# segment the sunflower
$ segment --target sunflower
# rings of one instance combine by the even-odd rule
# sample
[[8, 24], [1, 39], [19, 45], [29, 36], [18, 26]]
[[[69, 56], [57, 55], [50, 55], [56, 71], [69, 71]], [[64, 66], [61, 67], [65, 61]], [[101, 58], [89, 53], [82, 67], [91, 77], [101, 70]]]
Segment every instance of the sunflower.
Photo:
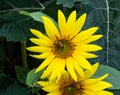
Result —
[[82, 28], [85, 22], [86, 17], [86, 13], [82, 15], [77, 19], [76, 18], [76, 11], [73, 11], [68, 18], [67, 21], [63, 13], [59, 10], [58, 11], [58, 28], [51, 19], [45, 16], [42, 16], [43, 22], [44, 22], [44, 26], [46, 31], [46, 35], [42, 34], [43, 33], [39, 31], [34, 29], [30, 29], [31, 31], [37, 38], [30, 38], [31, 41], [37, 45], [38, 46], [32, 46], [27, 48], [27, 50], [34, 52], [41, 53], [37, 55], [30, 55], [33, 57], [40, 59], [45, 59], [36, 70], [36, 73], [40, 71], [44, 68], [46, 68], [44, 72], [41, 77], [42, 78], [50, 77], [50, 80], [56, 79], [59, 80], [65, 69], [66, 70], [67, 70], [76, 82], [77, 80], [76, 71], [80, 76], [84, 77], [83, 69], [88, 69], [92, 71], [92, 68], [90, 64], [87, 60], [87, 58], [96, 58], [97, 56], [97, 55], [90, 53], [96, 51], [103, 49], [99, 46], [94, 44], [89, 44], [92, 42], [97, 40], [103, 36], [101, 35], [93, 35], [98, 29], [98, 27], [92, 27], [88, 29], [81, 31]]
[[87, 70], [83, 73], [85, 73], [85, 76], [82, 78], [80, 77], [77, 82], [70, 76], [69, 75], [67, 72], [65, 73], [64, 74], [61, 78], [56, 84], [55, 81], [47, 81], [49, 82], [38, 81], [37, 84], [43, 87], [42, 89], [47, 92], [50, 92], [46, 95], [112, 95], [114, 94], [110, 92], [105, 90], [106, 89], [110, 87], [111, 87], [113, 86], [109, 83], [102, 80], [104, 79], [109, 75], [107, 74], [106, 74], [98, 78], [90, 78], [96, 71], [98, 67], [98, 63], [97, 63], [92, 66], [93, 70], [91, 73], [89, 70]]

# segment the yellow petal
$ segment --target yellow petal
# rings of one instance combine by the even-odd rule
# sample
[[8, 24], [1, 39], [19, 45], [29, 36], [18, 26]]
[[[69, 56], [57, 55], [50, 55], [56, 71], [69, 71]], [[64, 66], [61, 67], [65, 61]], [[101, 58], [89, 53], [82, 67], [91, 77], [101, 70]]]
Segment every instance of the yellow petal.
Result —
[[45, 87], [42, 89], [48, 92], [52, 92], [57, 90], [58, 89], [58, 85], [49, 85]]
[[36, 44], [36, 45], [45, 46], [52, 46], [53, 44], [54, 43], [50, 40], [40, 39], [34, 38], [30, 38], [30, 41]]
[[[94, 91], [88, 90], [84, 90], [85, 95], [113, 95], [113, 93], [106, 91], [103, 90], [99, 91]], [[83, 95], [84, 95], [84, 94], [83, 93]]]
[[[63, 76], [64, 80], [68, 80], [70, 77], [69, 73], [67, 72], [69, 71], [64, 70], [62, 78]], [[61, 77], [61, 82], [63, 80]]]
[[57, 78], [58, 76], [58, 74], [59, 68], [58, 68], [60, 63], [59, 62], [59, 58], [55, 58], [54, 62], [54, 66], [56, 66], [52, 68], [52, 72], [49, 79], [51, 81]]
[[39, 84], [39, 85], [44, 87], [48, 85], [49, 82], [38, 81], [37, 84]]
[[38, 52], [38, 53], [51, 51], [52, 49], [50, 47], [40, 46], [30, 46], [32, 47], [27, 47], [27, 50], [34, 52]]
[[90, 37], [82, 42], [79, 43], [87, 44], [95, 41], [101, 38], [102, 37], [104, 36], [102, 35], [94, 35]]
[[92, 71], [92, 67], [90, 63], [88, 62], [90, 61], [88, 61], [82, 56], [79, 54], [75, 53], [74, 52], [73, 57], [78, 63], [82, 68], [88, 69]]
[[84, 80], [90, 78], [96, 71], [98, 67], [99, 63], [94, 63], [96, 64], [92, 65], [92, 71], [87, 70], [83, 73], [85, 74]]
[[76, 20], [76, 11], [73, 11], [68, 18], [67, 23], [67, 28], [66, 26], [67, 30], [65, 36], [67, 36], [71, 33], [71, 29], [73, 26]]
[[47, 33], [51, 40], [55, 40], [57, 38], [55, 37], [60, 37], [60, 34], [58, 30], [55, 25], [48, 17], [42, 16], [43, 22], [44, 20], [44, 25], [46, 32]]
[[46, 69], [45, 71], [44, 69], [44, 72], [41, 77], [41, 78], [45, 78], [49, 76], [53, 71], [54, 73], [53, 69], [56, 68], [56, 62], [58, 62], [58, 58], [55, 58], [48, 66]]
[[[65, 67], [65, 59], [60, 59], [59, 62], [58, 69], [59, 67], [58, 72], [58, 79], [57, 77], [56, 84], [60, 79], [63, 74], [64, 74], [65, 70], [64, 71]], [[56, 67], [56, 69], [57, 69], [57, 68]]]
[[39, 38], [42, 38], [46, 40], [50, 40], [47, 36], [43, 35], [42, 32], [39, 31], [34, 29], [30, 29], [30, 30], [33, 34]]
[[75, 72], [71, 63], [71, 57], [70, 57], [66, 59], [66, 67], [72, 78], [76, 81], [77, 81], [77, 77]]
[[[82, 95], [97, 95], [98, 90], [96, 93], [96, 91], [92, 91], [88, 89], [86, 89], [82, 92], [85, 94]], [[98, 93], [98, 95], [99, 95], [99, 94]]]
[[[58, 80], [57, 79], [58, 75], [57, 77], [58, 69], [56, 70], [54, 67], [53, 69], [49, 79], [50, 81], [54, 80]], [[58, 66], [57, 64], [56, 66]]]
[[36, 70], [35, 73], [39, 72], [40, 71], [48, 65], [49, 65], [51, 61], [55, 58], [55, 55], [52, 54], [48, 56], [42, 63]]
[[85, 52], [80, 51], [80, 55], [84, 57], [85, 58], [94, 58], [99, 57], [97, 55]]
[[113, 86], [109, 83], [104, 81], [100, 81], [98, 82], [97, 83], [85, 86], [85, 89], [89, 89], [93, 91], [99, 91]]
[[98, 80], [100, 80], [98, 81], [105, 79], [107, 77], [108, 77], [109, 74], [106, 74], [98, 78], [95, 79]]
[[[74, 25], [73, 24], [76, 20], [76, 10], [74, 10], [70, 15], [68, 18], [67, 23], [68, 26]], [[71, 27], [70, 26], [70, 28], [71, 28]]]
[[88, 44], [86, 45], [81, 45], [75, 46], [76, 51], [77, 50], [90, 52], [95, 51], [101, 50], [103, 48], [97, 45], [92, 44]]
[[61, 35], [65, 35], [66, 29], [66, 20], [64, 14], [63, 15], [62, 11], [58, 10], [58, 22], [60, 30]]
[[104, 75], [98, 78], [94, 78], [85, 80], [84, 83], [85, 86], [92, 84], [94, 84], [104, 79], [109, 75], [107, 74]]
[[84, 86], [90, 85], [95, 83], [99, 81], [100, 80], [94, 79], [87, 79], [83, 82], [84, 84]]
[[62, 95], [62, 92], [58, 90], [56, 90], [54, 91], [47, 94], [48, 95]]
[[64, 60], [60, 58], [56, 58], [55, 67], [54, 67], [50, 76], [50, 79], [48, 80], [54, 80], [56, 77], [56, 84], [58, 82], [62, 75], [64, 71], [65, 65], [65, 60]]
[[52, 53], [50, 52], [44, 52], [44, 53], [37, 55], [31, 55], [31, 54], [29, 55], [35, 58], [42, 59], [48, 58], [47, 57]]
[[93, 27], [91, 28], [90, 28], [81, 32], [75, 36], [72, 40], [74, 42], [76, 42], [84, 40], [88, 38], [98, 30], [98, 27]]
[[82, 28], [85, 22], [86, 18], [86, 13], [84, 14], [78, 18], [76, 22], [74, 24], [72, 29], [70, 30], [72, 30], [70, 34], [70, 38], [73, 38], [77, 33], [78, 35], [78, 31], [79, 33]]
[[115, 95], [111, 92], [102, 90], [102, 91], [97, 92], [98, 95]]
[[76, 72], [82, 77], [84, 77], [84, 75], [83, 71], [79, 65], [78, 65], [77, 61], [73, 58], [71, 56], [71, 60], [70, 65], [71, 63], [73, 67]]

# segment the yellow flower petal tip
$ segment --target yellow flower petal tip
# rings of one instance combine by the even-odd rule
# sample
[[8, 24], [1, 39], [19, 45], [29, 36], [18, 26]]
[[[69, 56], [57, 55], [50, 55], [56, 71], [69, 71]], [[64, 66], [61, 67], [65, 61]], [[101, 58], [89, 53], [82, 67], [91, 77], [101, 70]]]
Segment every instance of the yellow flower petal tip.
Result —
[[76, 10], [75, 10], [70, 14], [76, 15]]
[[99, 62], [98, 62], [93, 65], [92, 66], [93, 69], [97, 70], [99, 65]]
[[35, 73], [38, 73], [40, 70], [37, 68], [35, 71]]
[[30, 31], [33, 31], [35, 29], [30, 28]]
[[31, 33], [35, 34], [33, 33], [37, 30], [30, 28]]
[[108, 74], [106, 74], [105, 77], [106, 78], [110, 75]]
[[58, 10], [58, 15], [63, 14], [64, 15], [62, 11], [60, 10]]
[[99, 28], [100, 27], [92, 27], [97, 31]]
[[25, 48], [29, 51], [31, 51], [30, 47]]
[[42, 59], [38, 57], [40, 56], [36, 55], [33, 55], [29, 54], [29, 56], [39, 59]]
[[87, 17], [87, 13], [84, 13], [83, 16], [85, 19]]
[[99, 35], [102, 37], [99, 38], [103, 37], [103, 35]]
[[[40, 65], [36, 71], [34, 72], [38, 72], [45, 68], [46, 68], [44, 73], [48, 78], [52, 73], [52, 78], [53, 80], [61, 77], [60, 74], [62, 74], [64, 69], [65, 70], [68, 71], [75, 81], [77, 81], [77, 73], [82, 77], [84, 77], [82, 73], [84, 70], [88, 69], [92, 71], [92, 69], [91, 64], [87, 61], [88, 57], [89, 59], [98, 57], [94, 54], [91, 53], [102, 49], [103, 48], [97, 45], [91, 44], [94, 41], [98, 40], [103, 35], [94, 35], [94, 33], [100, 28], [96, 27], [92, 27], [88, 29], [82, 31], [83, 26], [84, 26], [87, 15], [86, 13], [85, 13], [78, 18], [76, 18], [77, 12], [76, 10], [72, 11], [68, 17], [67, 21], [65, 17], [65, 16], [61, 10], [58, 10], [58, 27], [56, 27], [56, 26], [52, 20], [48, 17], [46, 16], [42, 16], [42, 21], [43, 19], [44, 26], [46, 33], [46, 35], [42, 34], [43, 33], [39, 31], [34, 29], [30, 29], [31, 33], [35, 35], [37, 38], [38, 39], [30, 38], [30, 39], [33, 43], [37, 45], [37, 46], [28, 47], [27, 50], [41, 54], [39, 55], [33, 55], [31, 56], [40, 59], [45, 59]], [[50, 56], [47, 55], [48, 51], [49, 53]], [[71, 64], [73, 65], [69, 65], [69, 63], [73, 63]], [[45, 74], [46, 71], [49, 74]], [[61, 59], [62, 61], [62, 66], [61, 63]], [[52, 69], [49, 68], [51, 67]]]

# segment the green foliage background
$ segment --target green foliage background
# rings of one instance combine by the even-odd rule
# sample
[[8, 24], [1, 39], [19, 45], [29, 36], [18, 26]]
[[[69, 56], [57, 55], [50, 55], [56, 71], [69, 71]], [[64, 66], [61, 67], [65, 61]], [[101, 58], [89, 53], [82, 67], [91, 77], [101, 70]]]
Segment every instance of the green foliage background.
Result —
[[[57, 23], [57, 13], [58, 9], [62, 10], [66, 16], [66, 19], [73, 10], [77, 10], [78, 16], [79, 17], [82, 13], [87, 13], [87, 19], [85, 25], [83, 29], [87, 29], [87, 28], [95, 26], [99, 26], [99, 31], [96, 32], [99, 34], [103, 34], [104, 36], [103, 38], [96, 42], [94, 43], [101, 45], [103, 48], [103, 50], [96, 53], [100, 56], [98, 58], [90, 60], [92, 63], [97, 62], [98, 62], [103, 65], [103, 67], [102, 66], [101, 67], [96, 74], [97, 75], [101, 75], [99, 74], [100, 70], [103, 74], [104, 72], [101, 68], [105, 68], [106, 68], [105, 72], [113, 72], [113, 76], [109, 76], [114, 78], [113, 79], [116, 88], [110, 90], [116, 94], [114, 95], [120, 95], [120, 84], [116, 85], [116, 84], [120, 82], [120, 76], [119, 78], [120, 72], [119, 73], [120, 67], [120, 15], [120, 0], [0, 0], [0, 95], [45, 95], [46, 93], [40, 89], [42, 88], [37, 86], [33, 83], [38, 79], [38, 75], [34, 75], [33, 74], [34, 68], [38, 66], [42, 61], [43, 60], [39, 60], [29, 57], [29, 52], [24, 51], [24, 53], [21, 52], [22, 48], [27, 45], [27, 46], [31, 46], [32, 44], [28, 39], [29, 37], [33, 37], [29, 30], [31, 28], [37, 29], [41, 31], [45, 32], [43, 25], [41, 21], [39, 16], [43, 15], [43, 13], [54, 19]], [[27, 66], [23, 63], [26, 63], [22, 56], [27, 56], [27, 60], [28, 66]], [[109, 71], [109, 67], [104, 67], [104, 64], [105, 65], [113, 67]], [[29, 80], [29, 76], [33, 75], [33, 79]], [[38, 74], [41, 75], [41, 72]], [[26, 53], [27, 55], [23, 54]], [[37, 12], [37, 14], [34, 13]], [[27, 83], [26, 81], [27, 78]]]

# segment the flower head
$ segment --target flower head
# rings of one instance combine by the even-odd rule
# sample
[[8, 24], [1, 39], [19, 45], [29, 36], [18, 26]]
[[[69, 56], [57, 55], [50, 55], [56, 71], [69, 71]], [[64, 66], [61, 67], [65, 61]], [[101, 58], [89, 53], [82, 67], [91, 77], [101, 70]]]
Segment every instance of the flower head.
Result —
[[95, 72], [96, 71], [98, 67], [98, 63], [96, 63], [96, 64], [92, 66], [93, 70], [91, 73], [89, 70], [87, 70], [85, 71], [85, 75], [82, 79], [81, 77], [77, 80], [79, 81], [74, 81], [69, 75], [67, 72], [65, 73], [64, 74], [61, 78], [58, 83], [53, 82], [55, 81], [41, 82], [43, 81], [36, 82], [40, 85], [43, 86], [43, 90], [44, 90], [50, 93], [46, 94], [49, 95], [112, 95], [114, 94], [110, 92], [105, 90], [107, 88], [108, 88], [113, 86], [109, 83], [102, 80], [104, 79], [109, 75], [107, 74], [106, 74], [98, 78], [90, 78]]
[[103, 36], [101, 35], [93, 35], [98, 29], [98, 27], [93, 27], [86, 30], [81, 31], [82, 28], [85, 22], [86, 16], [86, 14], [84, 14], [77, 19], [76, 18], [76, 11], [73, 11], [68, 18], [67, 21], [63, 13], [59, 10], [58, 11], [58, 27], [56, 27], [52, 20], [49, 18], [45, 16], [42, 16], [42, 17], [47, 35], [41, 34], [43, 33], [39, 31], [34, 29], [31, 29], [31, 32], [38, 38], [30, 38], [31, 41], [37, 45], [37, 46], [28, 47], [27, 49], [29, 50], [29, 51], [41, 53], [38, 55], [30, 55], [33, 57], [40, 59], [45, 59], [42, 63], [37, 69], [36, 72], [38, 72], [42, 70], [43, 68], [47, 68], [46, 69], [42, 75], [41, 78], [50, 77], [50, 80], [56, 79], [59, 80], [65, 70], [67, 70], [73, 78], [76, 82], [77, 80], [76, 72], [82, 77], [84, 77], [83, 69], [87, 69], [92, 70], [92, 68], [90, 64], [86, 59], [89, 58], [94, 58], [98, 56], [90, 52], [101, 50], [102, 49], [100, 46], [93, 44], [89, 44], [92, 42], [97, 40]]

